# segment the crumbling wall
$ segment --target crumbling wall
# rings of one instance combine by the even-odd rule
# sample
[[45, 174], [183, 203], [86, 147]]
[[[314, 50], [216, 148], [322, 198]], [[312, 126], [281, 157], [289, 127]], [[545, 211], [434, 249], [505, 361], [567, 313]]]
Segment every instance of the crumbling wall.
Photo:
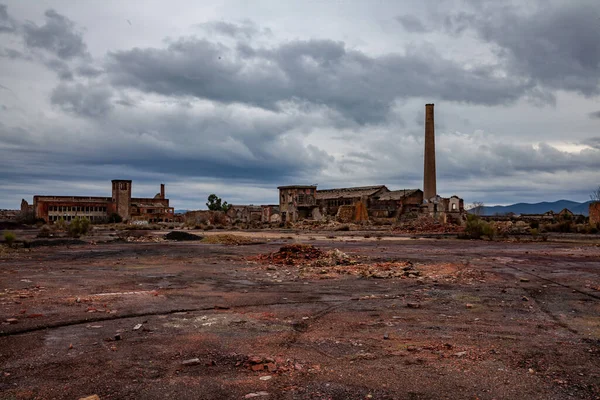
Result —
[[600, 226], [600, 202], [594, 202], [596, 203], [591, 203], [589, 206], [589, 221], [592, 226]]
[[343, 205], [338, 207], [338, 210], [336, 216], [336, 220], [339, 222], [345, 223], [352, 222], [355, 215], [355, 206], [353, 205]]
[[199, 225], [203, 224], [208, 225], [222, 225], [229, 224], [231, 221], [229, 217], [225, 213], [221, 211], [199, 210], [195, 211], [189, 211], [184, 214], [185, 222], [188, 225]]

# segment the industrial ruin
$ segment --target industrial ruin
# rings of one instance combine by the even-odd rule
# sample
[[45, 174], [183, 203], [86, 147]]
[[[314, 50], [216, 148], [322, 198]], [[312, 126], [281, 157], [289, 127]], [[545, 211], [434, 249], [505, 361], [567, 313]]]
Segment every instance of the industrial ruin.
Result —
[[160, 190], [153, 198], [132, 198], [132, 180], [112, 180], [112, 197], [61, 196], [34, 195], [32, 205], [23, 199], [21, 205], [21, 214], [31, 216], [36, 219], [41, 219], [48, 223], [52, 223], [62, 220], [68, 222], [78, 217], [84, 217], [95, 223], [106, 222], [112, 214], [117, 214], [124, 222], [172, 222], [174, 218], [174, 208], [169, 206], [169, 200], [165, 195], [165, 185], [161, 183]]
[[185, 216], [176, 216], [165, 195], [165, 185], [161, 184], [160, 192], [153, 198], [132, 198], [132, 180], [112, 180], [112, 197], [54, 196], [38, 195], [34, 196], [32, 205], [23, 199], [21, 206], [21, 214], [52, 223], [63, 220], [68, 222], [77, 217], [85, 217], [93, 223], [106, 222], [113, 213], [119, 215], [123, 221], [137, 223], [184, 222], [188, 224], [215, 223], [292, 223], [305, 220], [320, 221], [334, 220], [342, 223], [367, 221], [375, 219], [390, 222], [427, 215], [442, 223], [461, 223], [465, 215], [463, 199], [455, 195], [444, 199], [437, 193], [436, 170], [435, 137], [434, 104], [425, 104], [424, 170], [423, 190], [416, 188], [393, 190], [384, 185], [322, 189], [318, 190], [316, 185], [293, 185], [279, 186], [279, 204], [263, 205], [232, 205], [224, 215], [217, 215], [212, 211], [200, 210], [187, 212]]
[[429, 215], [443, 222], [460, 222], [464, 215], [464, 200], [455, 195], [445, 199], [437, 194], [436, 175], [434, 104], [426, 104], [425, 121], [424, 176], [423, 190], [417, 189], [390, 190], [384, 185], [317, 190], [317, 185], [292, 185], [279, 187], [279, 207], [282, 222], [294, 222], [307, 219], [316, 220], [332, 217], [341, 222], [360, 222], [375, 218], [399, 219], [408, 216]]

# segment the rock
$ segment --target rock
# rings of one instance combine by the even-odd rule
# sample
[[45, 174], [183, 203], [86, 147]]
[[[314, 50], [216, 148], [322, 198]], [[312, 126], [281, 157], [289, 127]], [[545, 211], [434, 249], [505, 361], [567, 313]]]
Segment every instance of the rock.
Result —
[[465, 303], [465, 307], [468, 309], [472, 309], [473, 308], [473, 304], [468, 303], [466, 305]]
[[261, 371], [265, 369], [265, 365], [263, 364], [255, 364], [250, 367], [252, 371]]
[[269, 393], [264, 391], [259, 391], [261, 392], [250, 393], [245, 395], [244, 398], [246, 399], [258, 397], [265, 396], [269, 396]]
[[251, 356], [250, 358], [249, 356], [248, 362], [252, 363], [253, 364], [257, 364], [262, 363], [263, 359], [262, 357], [256, 356]]
[[271, 362], [270, 362], [265, 365], [267, 369], [269, 372], [273, 372], [277, 370], [277, 367], [275, 363]]
[[117, 341], [121, 340], [122, 338], [120, 334], [116, 334], [115, 336], [114, 334], [114, 340]]
[[524, 296], [522, 297], [522, 301], [529, 301], [528, 297]]
[[139, 330], [142, 326], [142, 324], [136, 324], [133, 328], [134, 332], [135, 331]]
[[387, 271], [379, 271], [381, 272], [376, 272], [372, 274], [373, 279], [374, 278], [381, 279], [386, 279], [391, 277], [391, 272]]
[[418, 303], [408, 303], [405, 305], [409, 308], [420, 308], [420, 304]]
[[97, 395], [95, 394], [93, 395], [81, 398], [78, 400], [100, 400], [100, 397]]
[[520, 282], [529, 282], [529, 279], [527, 278], [521, 277], [520, 280]]
[[385, 340], [389, 340], [389, 335], [390, 334], [386, 333], [383, 335], [383, 339]]
[[260, 380], [265, 381], [272, 379], [272, 376], [266, 375], [268, 376], [263, 376], [259, 378]]
[[466, 355], [468, 353], [465, 351], [460, 351], [462, 352], [458, 352], [453, 355], [457, 357], [460, 358]]
[[189, 366], [198, 365], [202, 362], [198, 359], [200, 358], [191, 358], [193, 359], [184, 360], [182, 363], [183, 366]]
[[18, 323], [18, 319], [14, 318], [9, 318], [4, 321], [10, 324], [14, 324]]

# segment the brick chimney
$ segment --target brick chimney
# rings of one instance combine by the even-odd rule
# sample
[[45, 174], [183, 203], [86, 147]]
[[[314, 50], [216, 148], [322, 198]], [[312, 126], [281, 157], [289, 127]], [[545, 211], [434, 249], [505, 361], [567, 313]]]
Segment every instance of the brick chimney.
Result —
[[160, 189], [160, 195], [161, 199], [165, 200], [165, 184], [161, 184]]
[[428, 200], [437, 195], [436, 182], [435, 144], [434, 108], [434, 104], [426, 104], [425, 117], [425, 137], [424, 160], [424, 186], [423, 184], [424, 199]]

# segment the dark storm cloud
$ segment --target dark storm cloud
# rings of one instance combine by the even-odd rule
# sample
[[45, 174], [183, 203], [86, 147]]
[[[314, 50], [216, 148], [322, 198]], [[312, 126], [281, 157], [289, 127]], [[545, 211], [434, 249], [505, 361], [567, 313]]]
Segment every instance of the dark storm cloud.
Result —
[[589, 117], [593, 119], [600, 119], [600, 111], [595, 111], [597, 112], [593, 112], [589, 114]]
[[589, 138], [583, 141], [583, 145], [584, 144], [598, 150], [600, 150], [600, 137], [591, 137], [593, 138]]
[[81, 84], [68, 84], [60, 83], [53, 91], [50, 99], [52, 104], [59, 106], [65, 111], [89, 117], [103, 117], [112, 108], [111, 101], [112, 93], [107, 87], [101, 87], [85, 86]]
[[401, 16], [397, 16], [396, 19], [402, 26], [407, 32], [422, 33], [428, 32], [429, 30], [423, 23], [419, 18], [413, 15], [403, 15]]
[[[326, 152], [314, 146], [304, 144], [299, 138], [288, 137], [289, 131], [302, 125], [303, 115], [297, 117], [253, 115], [246, 110], [218, 109], [201, 113], [181, 107], [171, 106], [167, 112], [159, 108], [152, 112], [141, 109], [114, 109], [109, 118], [84, 119], [80, 124], [65, 124], [49, 128], [41, 128], [42, 132], [31, 132], [26, 129], [0, 125], [0, 148], [7, 156], [0, 159], [0, 169], [14, 177], [18, 174], [24, 178], [29, 174], [55, 175], [54, 170], [39, 167], [36, 163], [68, 167], [82, 165], [104, 169], [108, 166], [120, 166], [137, 174], [169, 174], [180, 177], [210, 178], [225, 181], [274, 182], [285, 178], [291, 181], [316, 174], [333, 160]], [[107, 97], [101, 92], [98, 100], [79, 97], [79, 93], [91, 92], [89, 88], [61, 84], [52, 99], [64, 107], [81, 115], [90, 114], [95, 117], [106, 110], [93, 108]]]
[[6, 4], [0, 4], [0, 33], [13, 32], [16, 30], [17, 25], [15, 21], [9, 16]]
[[77, 57], [84, 57], [88, 55], [87, 51], [87, 47], [83, 40], [81, 33], [77, 31], [74, 23], [66, 17], [51, 9], [44, 13], [46, 21], [44, 25], [38, 26], [32, 22], [27, 22], [22, 26], [25, 43], [28, 47], [46, 50], [56, 55], [62, 59], [71, 59]]
[[563, 3], [559, 6], [548, 6], [545, 1], [533, 12], [529, 13], [509, 7], [504, 3], [487, 3], [473, 14], [462, 12], [445, 17], [444, 22], [447, 30], [453, 33], [459, 33], [470, 27], [485, 41], [496, 45], [499, 58], [505, 62], [510, 73], [533, 79], [539, 85], [554, 90], [564, 90], [577, 92], [586, 96], [598, 95], [600, 91], [600, 25], [599, 21], [600, 9], [597, 2], [589, 0]]
[[278, 45], [272, 48], [230, 47], [203, 39], [182, 38], [165, 48], [139, 48], [110, 54], [107, 70], [114, 85], [172, 96], [191, 96], [226, 103], [244, 103], [269, 109], [277, 109], [281, 101], [302, 101], [330, 107], [357, 123], [378, 123], [384, 120], [396, 99], [420, 96], [459, 102], [494, 105], [511, 103], [521, 97], [532, 86], [526, 80], [510, 77], [498, 77], [494, 70], [479, 68], [467, 70], [454, 62], [443, 58], [432, 48], [410, 49], [404, 55], [394, 54], [372, 57], [358, 51], [347, 49], [344, 43], [327, 40], [298, 40]]

